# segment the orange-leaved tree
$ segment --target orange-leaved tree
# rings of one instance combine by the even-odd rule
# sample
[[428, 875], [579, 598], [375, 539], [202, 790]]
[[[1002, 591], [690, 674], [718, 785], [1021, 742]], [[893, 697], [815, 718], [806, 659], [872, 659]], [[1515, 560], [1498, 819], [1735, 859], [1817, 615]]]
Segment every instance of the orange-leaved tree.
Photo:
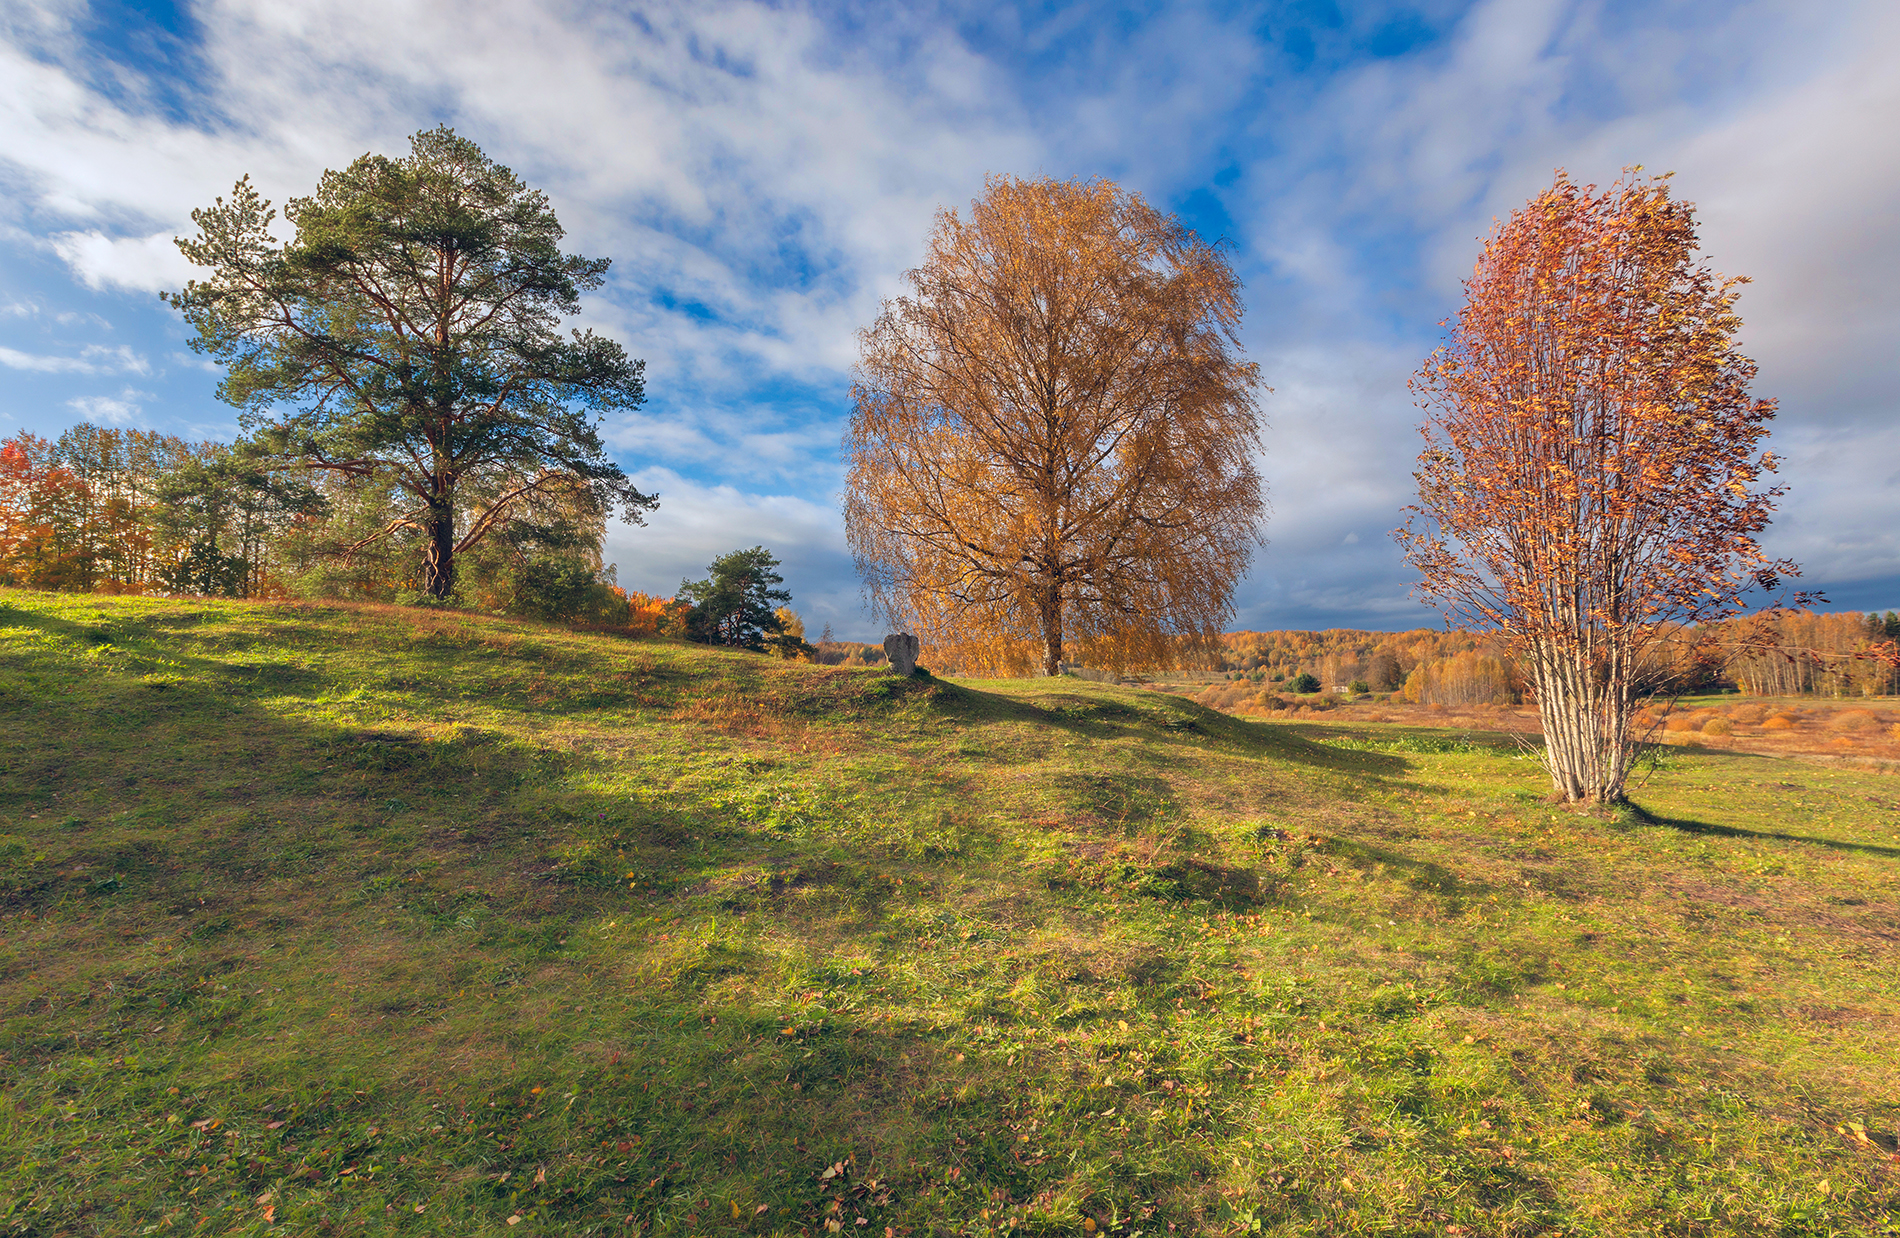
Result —
[[1422, 592], [1459, 622], [1502, 631], [1537, 695], [1554, 795], [1568, 802], [1621, 801], [1636, 748], [1631, 721], [1638, 671], [1657, 640], [1738, 612], [1749, 589], [1773, 590], [1796, 566], [1768, 560], [1756, 542], [1784, 488], [1761, 484], [1776, 462], [1762, 447], [1776, 405], [1748, 392], [1757, 367], [1736, 348], [1738, 278], [1723, 278], [1698, 261], [1693, 207], [1670, 196], [1666, 177], [1641, 178], [1634, 169], [1601, 193], [1558, 172], [1555, 182], [1489, 235], [1446, 343], [1416, 374], [1412, 387], [1428, 414], [1418, 474], [1419, 502], [1397, 536], [1423, 577]]
[[0, 583], [52, 590], [76, 590], [89, 587], [93, 553], [87, 534], [86, 513], [91, 498], [83, 481], [56, 459], [52, 444], [45, 439], [23, 432], [0, 443]]
[[992, 177], [966, 217], [940, 210], [921, 266], [907, 274], [911, 294], [886, 302], [876, 323], [863, 332], [849, 435], [845, 528], [877, 609], [967, 669], [1019, 674], [1036, 665], [1053, 675], [1070, 655], [1113, 667], [1166, 664], [1186, 645], [1211, 642], [1232, 615], [1231, 595], [1259, 539], [1263, 490], [1253, 462], [1258, 443], [1257, 367], [1241, 357], [1239, 281], [1219, 248], [1111, 182]]

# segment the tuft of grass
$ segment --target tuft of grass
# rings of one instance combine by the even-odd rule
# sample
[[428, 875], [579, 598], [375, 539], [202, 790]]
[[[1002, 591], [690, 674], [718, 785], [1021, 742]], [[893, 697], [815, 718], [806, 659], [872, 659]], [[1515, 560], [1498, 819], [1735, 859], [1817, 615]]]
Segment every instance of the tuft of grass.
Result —
[[1900, 1228], [1900, 1072], [1894, 1057], [1900, 799], [1889, 776], [1694, 747], [1657, 752], [1632, 808], [1592, 815], [1546, 805], [1538, 766], [1505, 734], [1233, 718], [1164, 694], [1077, 681], [916, 681], [432, 610], [113, 599], [0, 593], [0, 1222], [9, 1233], [802, 1234], [1879, 1234]]

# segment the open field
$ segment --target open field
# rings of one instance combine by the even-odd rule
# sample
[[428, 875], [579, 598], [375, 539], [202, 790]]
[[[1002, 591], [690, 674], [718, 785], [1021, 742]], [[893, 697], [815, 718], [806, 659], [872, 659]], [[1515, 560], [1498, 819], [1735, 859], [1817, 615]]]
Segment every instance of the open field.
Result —
[[[1726, 694], [1653, 701], [1636, 716], [1649, 742], [1753, 754], [1848, 762], [1871, 768], [1900, 768], [1900, 699], [1889, 697], [1826, 698], [1813, 696], [1767, 697]], [[1541, 733], [1535, 705], [1480, 705], [1457, 707], [1412, 704], [1393, 694], [1368, 694], [1356, 697], [1283, 694], [1271, 686], [1213, 678], [1166, 685], [1166, 689], [1237, 716], [1265, 720], [1373, 724], [1503, 732], [1532, 736]], [[1276, 696], [1286, 707], [1272, 708], [1261, 701]]]
[[1900, 1231], [1900, 778], [1869, 770], [1690, 747], [1666, 749], [1635, 795], [1641, 810], [1593, 816], [1546, 805], [1543, 775], [1508, 736], [1326, 719], [1243, 720], [1164, 694], [1070, 681], [920, 681], [433, 611], [0, 594], [0, 1225], [10, 1234], [887, 1234], [1873, 1235]]

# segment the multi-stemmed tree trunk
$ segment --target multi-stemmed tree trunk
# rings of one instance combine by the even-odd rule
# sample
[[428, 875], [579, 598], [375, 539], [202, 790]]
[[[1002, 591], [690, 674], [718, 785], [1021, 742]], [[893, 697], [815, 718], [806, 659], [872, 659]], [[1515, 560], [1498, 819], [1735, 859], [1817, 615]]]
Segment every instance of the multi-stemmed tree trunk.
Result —
[[200, 236], [178, 242], [182, 253], [212, 274], [168, 299], [199, 332], [192, 345], [228, 367], [219, 395], [241, 409], [256, 448], [284, 464], [395, 483], [412, 501], [379, 535], [410, 526], [423, 535], [422, 590], [446, 598], [455, 585], [455, 558], [504, 525], [516, 509], [579, 485], [589, 488], [602, 512], [618, 504], [633, 524], [654, 504], [607, 458], [590, 410], [633, 407], [643, 400], [642, 364], [591, 331], [560, 335], [560, 320], [579, 311], [579, 292], [599, 287], [609, 263], [561, 253], [562, 231], [543, 194], [530, 189], [466, 140], [443, 128], [415, 135], [406, 159], [366, 155], [341, 171], [325, 172], [314, 195], [287, 205], [296, 238], [281, 246], [269, 234], [273, 213], [245, 178], [229, 201], [192, 213]]
[[1256, 367], [1240, 359], [1238, 281], [1219, 250], [1111, 183], [994, 178], [967, 218], [941, 211], [922, 265], [908, 276], [913, 294], [887, 303], [879, 320], [864, 332], [847, 451], [846, 528], [861, 570], [880, 609], [964, 666], [1017, 674], [1035, 664], [1055, 675], [1072, 651], [1109, 666], [1165, 663], [1185, 641], [1210, 640], [1231, 616], [1231, 594], [1258, 539], [1264, 503], [1252, 456], [1257, 449]]
[[1559, 174], [1554, 185], [1498, 226], [1488, 238], [1448, 342], [1417, 374], [1413, 387], [1428, 415], [1418, 477], [1420, 501], [1399, 538], [1423, 576], [1423, 592], [1464, 623], [1503, 631], [1536, 689], [1554, 795], [1571, 803], [1621, 800], [1636, 748], [1631, 726], [1638, 670], [1656, 641], [1738, 612], [1750, 587], [1772, 590], [1795, 565], [1768, 562], [1756, 542], [1783, 488], [1759, 485], [1776, 461], [1760, 450], [1775, 404], [1748, 395], [1756, 366], [1735, 348], [1737, 279], [1723, 279], [1699, 264], [1692, 206], [1670, 198], [1665, 179], [1624, 178], [1600, 194]]

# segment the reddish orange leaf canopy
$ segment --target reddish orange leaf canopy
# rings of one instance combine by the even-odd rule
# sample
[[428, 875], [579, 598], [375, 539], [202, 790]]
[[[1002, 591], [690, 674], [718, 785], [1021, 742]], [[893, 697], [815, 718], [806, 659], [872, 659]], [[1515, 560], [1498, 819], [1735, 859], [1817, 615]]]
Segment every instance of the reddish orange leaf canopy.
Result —
[[1703, 623], [1739, 611], [1745, 589], [1797, 573], [1790, 563], [1769, 563], [1756, 541], [1783, 489], [1759, 484], [1775, 460], [1761, 449], [1775, 405], [1748, 393], [1757, 367], [1735, 348], [1737, 279], [1725, 279], [1698, 262], [1693, 207], [1670, 197], [1666, 179], [1627, 175], [1603, 192], [1575, 185], [1560, 171], [1553, 185], [1494, 229], [1484, 246], [1447, 345], [1423, 365], [1412, 386], [1428, 415], [1418, 477], [1420, 501], [1399, 538], [1424, 578], [1422, 592], [1463, 624], [1499, 629], [1509, 637], [1537, 689], [1555, 790], [1569, 800], [1620, 800], [1633, 750], [1628, 721], [1637, 663], [1665, 626]]

